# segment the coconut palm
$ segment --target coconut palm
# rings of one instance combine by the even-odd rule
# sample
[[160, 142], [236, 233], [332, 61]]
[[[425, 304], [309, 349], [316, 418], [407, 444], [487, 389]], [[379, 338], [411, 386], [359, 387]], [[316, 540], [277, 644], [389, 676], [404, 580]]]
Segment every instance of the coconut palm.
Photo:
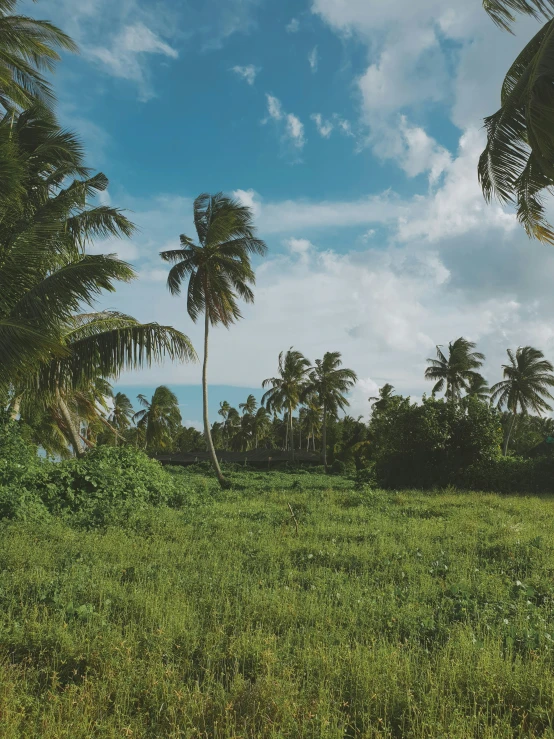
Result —
[[250, 394], [247, 398], [246, 403], [239, 403], [239, 409], [245, 414], [253, 415], [257, 408], [257, 402], [254, 395]]
[[66, 356], [53, 358], [50, 362], [44, 362], [35, 373], [30, 373], [20, 387], [22, 392], [31, 395], [36, 394], [47, 406], [55, 405], [70, 435], [71, 443], [77, 455], [83, 454], [82, 438], [79, 432], [79, 424], [75, 422], [68, 401], [79, 394], [88, 393], [106, 378], [117, 378], [122, 370], [140, 368], [166, 357], [179, 360], [194, 359], [194, 351], [187, 338], [171, 327], [140, 323], [130, 316], [112, 311], [73, 315], [60, 327], [59, 342], [66, 352]]
[[130, 428], [132, 420], [134, 414], [134, 410], [131, 402], [127, 395], [121, 392], [117, 392], [113, 397], [113, 405], [108, 420], [117, 432], [115, 435], [115, 443], [117, 446], [120, 435]]
[[446, 399], [454, 404], [460, 400], [462, 390], [467, 390], [469, 382], [473, 381], [477, 374], [476, 370], [481, 367], [485, 358], [482, 353], [474, 351], [476, 344], [462, 337], [448, 344], [448, 357], [443, 352], [441, 346], [437, 346], [437, 359], [427, 359], [430, 365], [425, 372], [425, 378], [436, 382], [432, 391], [433, 395], [444, 390]]
[[76, 44], [64, 33], [48, 21], [36, 20], [27, 16], [14, 14], [18, 4], [17, 0], [0, 0], [0, 103], [6, 110], [14, 107], [21, 108], [28, 108], [38, 100], [45, 104], [51, 104], [54, 99], [51, 86], [42, 72], [53, 72], [56, 63], [60, 58], [58, 50], [77, 51]]
[[290, 449], [293, 457], [294, 450], [293, 413], [300, 403], [302, 394], [306, 383], [306, 375], [311, 362], [300, 352], [291, 347], [286, 353], [280, 352], [278, 360], [278, 376], [266, 379], [262, 382], [262, 387], [272, 386], [263, 394], [262, 401], [268, 411], [279, 413], [284, 410], [286, 414], [287, 428], [285, 442], [285, 447]]
[[204, 430], [211, 460], [221, 485], [227, 484], [219, 466], [211, 437], [208, 410], [208, 382], [207, 378], [209, 333], [210, 326], [221, 324], [228, 328], [241, 317], [237, 301], [239, 297], [249, 304], [255, 301], [251, 286], [256, 282], [250, 259], [252, 255], [265, 255], [267, 249], [264, 242], [256, 238], [252, 210], [233, 199], [219, 193], [215, 195], [202, 194], [194, 202], [194, 219], [198, 240], [197, 244], [185, 234], [180, 237], [181, 248], [162, 252], [161, 256], [163, 260], [172, 264], [167, 284], [172, 295], [179, 295], [184, 281], [188, 279], [187, 296], [187, 311], [194, 322], [204, 313], [204, 356], [202, 377]]
[[475, 373], [469, 380], [467, 384], [467, 393], [464, 400], [472, 398], [487, 403], [490, 401], [490, 389], [488, 383], [484, 377], [478, 373]]
[[155, 389], [152, 397], [149, 401], [142, 393], [136, 397], [143, 408], [133, 415], [133, 419], [137, 426], [144, 430], [145, 445], [148, 450], [157, 451], [171, 448], [173, 438], [181, 425], [181, 415], [177, 397], [167, 386], [160, 386]]
[[394, 386], [388, 383], [387, 383], [378, 390], [378, 397], [370, 397], [369, 401], [372, 405], [373, 412], [386, 410], [390, 403], [391, 398], [394, 397]]
[[[51, 113], [39, 108], [0, 121], [0, 139], [8, 130], [22, 170], [23, 190], [16, 199], [0, 198], [0, 386], [25, 387], [33, 381], [35, 389], [45, 387], [37, 382], [37, 378], [64, 372], [63, 383], [77, 389], [83, 380], [91, 381], [99, 375], [114, 376], [126, 366], [137, 366], [163, 355], [167, 348], [173, 356], [192, 356], [190, 343], [181, 334], [148, 324], [141, 329], [136, 321], [127, 317], [123, 321], [114, 314], [103, 314], [100, 322], [73, 315], [84, 306], [91, 306], [103, 290], [114, 291], [116, 281], [130, 281], [135, 276], [132, 267], [111, 255], [87, 254], [84, 249], [95, 237], [130, 236], [134, 227], [121, 211], [110, 207], [90, 205], [89, 200], [108, 186], [104, 175], [92, 175], [84, 168], [82, 146], [73, 135], [62, 130]], [[97, 366], [94, 354], [85, 355], [86, 351], [99, 353]], [[85, 341], [86, 333], [97, 336]]]
[[496, 24], [509, 31], [516, 12], [546, 18], [547, 22], [523, 49], [507, 72], [501, 90], [501, 106], [497, 112], [485, 119], [487, 134], [487, 145], [479, 160], [478, 175], [485, 197], [489, 202], [494, 196], [502, 203], [515, 202], [518, 217], [529, 235], [545, 242], [554, 243], [554, 232], [546, 219], [542, 196], [554, 183], [554, 18], [554, 0], [483, 0], [483, 5]]
[[510, 360], [510, 364], [502, 365], [504, 380], [497, 383], [491, 388], [491, 402], [496, 402], [499, 408], [505, 408], [513, 415], [505, 438], [503, 452], [506, 457], [510, 438], [518, 411], [525, 416], [531, 410], [540, 415], [543, 411], [552, 410], [551, 406], [546, 402], [545, 398], [554, 399], [548, 388], [554, 387], [554, 366], [546, 359], [541, 351], [529, 346], [518, 348], [515, 353], [508, 348], [507, 352]]
[[316, 433], [318, 436], [321, 429], [322, 417], [322, 409], [316, 402], [312, 401], [307, 403], [300, 411], [300, 419], [301, 423], [304, 428], [307, 437], [306, 450], [309, 451], [310, 447], [310, 440], [311, 438], [313, 452], [316, 450], [315, 441]]
[[317, 359], [310, 372], [308, 382], [302, 394], [302, 400], [315, 399], [322, 409], [322, 456], [325, 472], [327, 468], [327, 425], [328, 415], [336, 416], [339, 410], [343, 411], [349, 404], [345, 394], [357, 383], [357, 376], [352, 369], [341, 368], [342, 362], [340, 352], [327, 352], [321, 360]]
[[254, 437], [254, 448], [257, 449], [259, 441], [267, 437], [271, 427], [269, 414], [266, 408], [261, 405], [256, 411], [254, 415], [251, 416], [252, 429], [252, 433]]

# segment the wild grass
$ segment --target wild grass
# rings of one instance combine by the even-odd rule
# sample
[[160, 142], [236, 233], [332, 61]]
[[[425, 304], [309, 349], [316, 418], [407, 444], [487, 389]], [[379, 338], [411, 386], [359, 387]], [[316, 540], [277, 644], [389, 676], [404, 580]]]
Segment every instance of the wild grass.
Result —
[[477, 494], [359, 491], [348, 480], [333, 477], [250, 474], [232, 476], [244, 489], [219, 494], [210, 480], [194, 475], [192, 503], [181, 510], [149, 509], [127, 526], [99, 531], [78, 530], [61, 521], [5, 523], [0, 531], [0, 735], [3, 739], [30, 738], [149, 737], [338, 739], [360, 737], [465, 738], [554, 737], [554, 500]]

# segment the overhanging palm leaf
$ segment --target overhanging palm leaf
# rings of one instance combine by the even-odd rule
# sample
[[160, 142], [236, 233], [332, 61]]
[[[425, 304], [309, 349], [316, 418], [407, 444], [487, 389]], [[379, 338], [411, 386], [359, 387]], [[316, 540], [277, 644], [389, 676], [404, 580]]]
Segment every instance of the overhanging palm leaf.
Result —
[[[515, 203], [518, 220], [523, 224], [529, 237], [534, 237], [543, 242], [554, 243], [554, 232], [545, 217], [543, 195], [551, 190], [554, 178], [554, 20], [549, 20], [526, 46], [513, 63], [506, 76], [501, 90], [501, 107], [495, 114], [485, 119], [487, 134], [487, 145], [479, 160], [478, 175], [487, 202], [495, 197], [502, 203]], [[509, 30], [514, 19], [513, 11], [539, 17], [551, 18], [554, 10], [554, 0], [484, 0], [484, 7], [498, 25]]]
[[17, 6], [17, 0], [1, 0], [0, 5], [0, 104], [6, 109], [15, 107], [27, 108], [37, 99], [47, 104], [52, 104], [54, 97], [50, 84], [43, 75], [44, 71], [53, 71], [55, 64], [60, 58], [57, 48], [75, 52], [77, 48], [74, 42], [62, 31], [47, 21], [36, 20], [26, 16], [13, 14]]

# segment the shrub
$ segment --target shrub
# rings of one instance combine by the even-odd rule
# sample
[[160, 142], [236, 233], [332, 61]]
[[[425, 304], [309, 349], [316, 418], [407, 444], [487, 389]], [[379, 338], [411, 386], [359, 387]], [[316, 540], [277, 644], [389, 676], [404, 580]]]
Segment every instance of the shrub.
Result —
[[329, 468], [330, 474], [343, 475], [346, 473], [346, 463], [340, 460], [336, 459]]
[[444, 487], [457, 479], [461, 470], [476, 464], [483, 464], [499, 458], [502, 434], [499, 413], [480, 401], [470, 401], [465, 409], [434, 398], [424, 398], [421, 405], [412, 404], [409, 399], [396, 396], [384, 411], [377, 413], [372, 421], [371, 429], [375, 442], [375, 473], [379, 486], [392, 489]]
[[77, 523], [84, 526], [98, 526], [124, 521], [131, 515], [150, 506], [168, 505], [181, 506], [186, 498], [186, 484], [176, 485], [174, 478], [164, 470], [159, 462], [151, 459], [143, 452], [132, 447], [114, 447], [102, 446], [91, 451], [81, 458], [56, 463], [43, 461], [21, 471], [18, 479], [11, 482], [4, 480], [4, 485], [0, 490], [0, 518], [22, 518], [38, 515], [45, 512], [69, 516]]
[[22, 478], [31, 467], [35, 466], [38, 462], [36, 447], [28, 443], [21, 434], [21, 426], [19, 422], [10, 420], [8, 413], [0, 408], [0, 485], [10, 484]]
[[456, 481], [458, 486], [467, 489], [503, 493], [529, 493], [538, 494], [554, 493], [554, 460], [548, 458], [528, 459], [517, 457], [502, 457], [497, 459], [488, 460], [472, 465], [461, 471]]

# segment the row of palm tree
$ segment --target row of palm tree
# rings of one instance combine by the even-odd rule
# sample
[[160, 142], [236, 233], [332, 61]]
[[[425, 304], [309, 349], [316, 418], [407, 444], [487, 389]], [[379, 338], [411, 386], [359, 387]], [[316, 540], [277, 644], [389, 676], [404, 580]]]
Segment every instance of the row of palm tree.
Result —
[[485, 357], [481, 352], [477, 352], [475, 343], [461, 337], [448, 344], [447, 356], [441, 346], [437, 346], [437, 358], [428, 358], [429, 365], [425, 372], [426, 379], [434, 381], [433, 394], [444, 391], [448, 402], [457, 403], [472, 397], [495, 404], [498, 408], [507, 410], [512, 416], [504, 441], [504, 456], [507, 452], [510, 438], [517, 415], [532, 412], [539, 415], [553, 409], [546, 401], [554, 399], [550, 391], [554, 384], [554, 366], [546, 359], [541, 351], [530, 346], [520, 347], [515, 351], [508, 349], [509, 363], [502, 365], [504, 379], [498, 382], [489, 389], [487, 382], [478, 371], [483, 365]]

